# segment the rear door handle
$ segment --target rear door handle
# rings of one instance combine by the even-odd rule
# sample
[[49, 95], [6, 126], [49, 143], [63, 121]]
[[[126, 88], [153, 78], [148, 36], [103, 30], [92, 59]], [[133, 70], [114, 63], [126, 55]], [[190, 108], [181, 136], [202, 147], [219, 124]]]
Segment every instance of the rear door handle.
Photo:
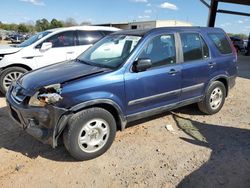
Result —
[[171, 75], [175, 75], [180, 71], [174, 70], [176, 69], [172, 69], [167, 73]]
[[208, 65], [211, 69], [212, 68], [217, 64], [214, 62], [209, 62]]
[[69, 51], [71, 52], [67, 52], [67, 54], [73, 54], [75, 52], [73, 51]]

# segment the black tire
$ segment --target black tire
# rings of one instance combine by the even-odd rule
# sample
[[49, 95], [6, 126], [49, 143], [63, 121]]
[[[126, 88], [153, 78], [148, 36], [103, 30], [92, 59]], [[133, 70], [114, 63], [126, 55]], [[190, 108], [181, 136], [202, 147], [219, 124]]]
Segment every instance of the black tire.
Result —
[[[216, 113], [220, 111], [224, 104], [226, 96], [226, 89], [223, 83], [219, 81], [215, 81], [209, 86], [204, 98], [201, 102], [198, 103], [199, 110], [206, 114], [211, 115]], [[211, 98], [213, 94], [216, 94], [218, 97], [219, 98], [217, 103], [213, 104], [213, 100]]]
[[[94, 108], [90, 108], [77, 113], [73, 115], [69, 121], [68, 125], [64, 131], [63, 136], [64, 143], [65, 147], [74, 158], [81, 161], [84, 160], [89, 160], [97, 157], [101, 155], [109, 149], [112, 144], [116, 134], [116, 123], [114, 118], [111, 113], [104, 109], [95, 107]], [[92, 147], [94, 146], [90, 143], [93, 135], [91, 135], [90, 130], [85, 132], [85, 128], [90, 126], [94, 127], [89, 129], [96, 131], [94, 137], [94, 141], [100, 140], [95, 137], [101, 137], [101, 140], [104, 142], [103, 145], [99, 144], [95, 145], [96, 151], [85, 151], [88, 150], [88, 146]], [[91, 125], [92, 121], [106, 122], [100, 126], [102, 126], [105, 125], [109, 133], [102, 136], [101, 131], [97, 129], [99, 127], [96, 125]], [[82, 138], [86, 137], [89, 142], [84, 143], [80, 143], [80, 137], [84, 134]]]
[[4, 83], [4, 78], [8, 75], [12, 73], [17, 72], [21, 74], [23, 74], [27, 72], [28, 70], [25, 69], [21, 67], [10, 67], [5, 69], [1, 72], [0, 79], [0, 92], [4, 94], [6, 94], [7, 91]]

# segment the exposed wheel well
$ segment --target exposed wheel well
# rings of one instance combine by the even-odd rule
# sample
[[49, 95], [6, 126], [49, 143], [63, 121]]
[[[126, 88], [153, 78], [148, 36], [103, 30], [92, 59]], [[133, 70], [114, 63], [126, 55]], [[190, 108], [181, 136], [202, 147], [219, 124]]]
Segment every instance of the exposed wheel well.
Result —
[[226, 78], [219, 78], [216, 80], [214, 81], [219, 81], [223, 83], [226, 89], [226, 96], [228, 96], [228, 82]]
[[27, 71], [31, 71], [32, 70], [29, 66], [22, 64], [12, 64], [10, 65], [5, 67], [3, 70], [7, 68], [14, 67], [20, 67], [26, 69]]
[[102, 108], [108, 111], [112, 114], [115, 119], [117, 126], [117, 130], [122, 130], [122, 124], [121, 120], [119, 116], [119, 114], [116, 108], [109, 104], [101, 103], [102, 104], [97, 104], [89, 106], [85, 108], [81, 109], [76, 112], [78, 112], [85, 109], [89, 108], [96, 107]]
[[[113, 116], [115, 118], [117, 129], [118, 130], [122, 131], [123, 130], [122, 123], [123, 123], [119, 116], [119, 112], [118, 111], [115, 107], [110, 104], [102, 103], [98, 104], [91, 105], [83, 108], [81, 108], [73, 112], [74, 113], [76, 113], [89, 108], [97, 107], [102, 108], [110, 112]], [[60, 133], [59, 137], [54, 141], [56, 141], [56, 145], [58, 145], [57, 143], [61, 144], [62, 142], [62, 136], [63, 131], [65, 131], [66, 126], [68, 126], [67, 124], [63, 129], [62, 133]]]

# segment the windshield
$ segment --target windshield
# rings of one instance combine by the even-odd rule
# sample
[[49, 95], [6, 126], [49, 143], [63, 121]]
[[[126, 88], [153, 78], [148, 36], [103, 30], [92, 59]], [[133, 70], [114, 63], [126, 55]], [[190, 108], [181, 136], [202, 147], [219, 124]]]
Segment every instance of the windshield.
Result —
[[98, 42], [92, 47], [78, 57], [77, 59], [88, 64], [95, 66], [97, 66], [109, 68], [116, 68], [118, 67], [126, 60], [141, 38], [140, 36], [122, 35], [109, 35], [102, 40]]
[[37, 41], [50, 33], [52, 32], [49, 31], [43, 31], [45, 32], [40, 32], [32, 36], [28, 39], [21, 43], [22, 44], [17, 45], [17, 47], [26, 47], [36, 42]]

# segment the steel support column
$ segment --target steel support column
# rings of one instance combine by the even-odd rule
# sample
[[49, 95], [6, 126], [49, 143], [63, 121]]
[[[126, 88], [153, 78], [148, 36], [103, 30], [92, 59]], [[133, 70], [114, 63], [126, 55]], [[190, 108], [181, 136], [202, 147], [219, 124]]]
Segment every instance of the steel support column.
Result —
[[214, 27], [215, 25], [216, 15], [218, 7], [218, 1], [216, 0], [211, 0], [211, 3], [209, 13], [208, 23], [208, 27]]

